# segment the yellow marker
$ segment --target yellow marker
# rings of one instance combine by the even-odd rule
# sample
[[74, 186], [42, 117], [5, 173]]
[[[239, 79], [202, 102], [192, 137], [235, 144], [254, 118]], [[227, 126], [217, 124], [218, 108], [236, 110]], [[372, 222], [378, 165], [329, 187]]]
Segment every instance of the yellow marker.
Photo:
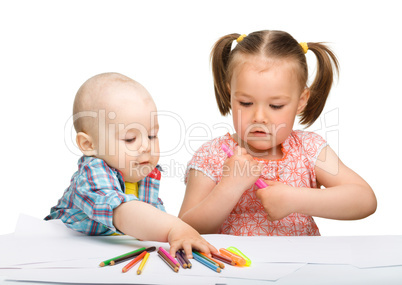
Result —
[[234, 247], [230, 247], [228, 248], [227, 249], [227, 250], [242, 257], [242, 258], [247, 261], [246, 262], [245, 266], [250, 266], [251, 264], [251, 260], [238, 249]]
[[140, 275], [141, 274], [146, 263], [150, 255], [148, 252], [147, 252], [144, 257], [137, 271], [137, 275]]

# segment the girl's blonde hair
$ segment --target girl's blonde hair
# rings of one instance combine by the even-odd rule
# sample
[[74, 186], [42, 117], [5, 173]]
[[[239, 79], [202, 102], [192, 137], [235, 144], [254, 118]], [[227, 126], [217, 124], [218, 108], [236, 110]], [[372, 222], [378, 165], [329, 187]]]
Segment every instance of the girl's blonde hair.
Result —
[[[218, 106], [222, 115], [227, 115], [230, 111], [231, 107], [230, 102], [230, 93], [229, 86], [235, 66], [240, 63], [244, 55], [251, 55], [262, 56], [276, 60], [294, 60], [297, 66], [296, 71], [301, 88], [305, 88], [307, 83], [308, 75], [308, 68], [305, 54], [301, 45], [288, 33], [281, 31], [273, 31], [266, 30], [254, 32], [241, 38], [234, 49], [232, 51], [232, 43], [239, 38], [240, 34], [234, 33], [221, 37], [215, 44], [211, 53], [211, 57], [215, 94]], [[308, 48], [314, 53], [317, 59], [317, 70], [315, 78], [310, 87], [310, 96], [307, 104], [300, 116], [300, 123], [309, 126], [318, 118], [323, 109], [331, 88], [334, 76], [334, 67], [337, 74], [339, 73], [339, 63], [334, 53], [324, 43], [307, 42]]]

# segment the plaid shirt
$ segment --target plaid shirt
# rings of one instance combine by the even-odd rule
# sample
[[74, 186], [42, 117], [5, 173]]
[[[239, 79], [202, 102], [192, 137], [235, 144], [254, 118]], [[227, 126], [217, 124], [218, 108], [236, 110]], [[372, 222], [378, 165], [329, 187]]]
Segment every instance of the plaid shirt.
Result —
[[50, 213], [44, 220], [56, 219], [60, 219], [70, 228], [88, 235], [108, 235], [120, 232], [113, 226], [113, 210], [122, 203], [134, 200], [139, 200], [150, 204], [163, 211], [165, 211], [162, 201], [158, 197], [161, 169], [159, 165], [145, 178], [138, 182], [139, 194], [138, 198], [134, 195], [128, 194], [124, 194], [125, 190], [124, 179], [119, 171], [108, 166], [102, 159], [86, 156], [82, 156], [78, 162], [79, 167], [78, 170], [72, 177], [70, 186], [66, 190], [56, 206], [52, 208]]

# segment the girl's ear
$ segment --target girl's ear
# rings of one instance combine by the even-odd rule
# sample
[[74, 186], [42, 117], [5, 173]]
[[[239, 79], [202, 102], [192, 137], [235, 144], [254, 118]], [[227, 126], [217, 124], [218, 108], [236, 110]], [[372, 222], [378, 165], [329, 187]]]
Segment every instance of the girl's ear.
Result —
[[94, 146], [93, 139], [92, 137], [87, 134], [83, 132], [79, 132], [78, 134], [77, 132], [76, 141], [77, 145], [83, 154], [87, 156], [92, 156], [97, 154], [97, 153]]
[[309, 88], [305, 88], [300, 97], [298, 105], [297, 112], [298, 115], [303, 111], [307, 104], [310, 97], [310, 90]]

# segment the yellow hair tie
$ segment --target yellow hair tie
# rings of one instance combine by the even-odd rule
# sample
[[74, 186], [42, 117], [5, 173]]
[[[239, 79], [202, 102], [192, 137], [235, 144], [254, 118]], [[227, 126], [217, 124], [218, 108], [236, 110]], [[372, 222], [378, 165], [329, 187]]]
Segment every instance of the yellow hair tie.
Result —
[[304, 54], [306, 54], [308, 50], [308, 46], [306, 42], [303, 42], [299, 43], [303, 50]]
[[243, 34], [239, 36], [236, 41], [239, 43], [240, 42], [248, 35], [245, 34]]

